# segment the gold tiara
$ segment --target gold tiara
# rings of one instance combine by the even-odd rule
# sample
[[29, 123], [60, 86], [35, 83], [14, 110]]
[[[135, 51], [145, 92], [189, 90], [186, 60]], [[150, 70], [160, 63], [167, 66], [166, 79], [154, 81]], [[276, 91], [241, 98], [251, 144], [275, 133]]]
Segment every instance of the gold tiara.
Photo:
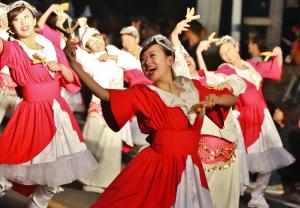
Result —
[[17, 1], [9, 5], [9, 12], [15, 9], [16, 8], [21, 7], [25, 7], [29, 9], [34, 15], [37, 15], [38, 13], [35, 7], [28, 3], [28, 2], [20, 0], [21, 1]]

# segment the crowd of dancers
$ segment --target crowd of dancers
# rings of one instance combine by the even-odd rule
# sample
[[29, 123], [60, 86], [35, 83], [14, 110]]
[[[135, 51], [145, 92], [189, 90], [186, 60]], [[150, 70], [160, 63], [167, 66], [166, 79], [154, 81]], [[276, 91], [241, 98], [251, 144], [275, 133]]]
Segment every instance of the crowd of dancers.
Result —
[[[9, 5], [0, 4], [0, 35], [0, 123], [5, 115], [11, 117], [0, 136], [0, 198], [11, 189], [30, 196], [29, 208], [46, 208], [52, 197], [62, 191], [61, 186], [77, 180], [81, 182], [84, 190], [102, 193], [92, 207], [141, 207], [168, 207], [189, 208], [194, 207], [239, 208], [239, 199], [249, 184], [249, 172], [258, 173], [256, 184], [248, 207], [269, 208], [264, 195], [272, 171], [290, 165], [295, 160], [284, 148], [262, 94], [262, 78], [280, 80], [282, 72], [282, 50], [277, 46], [269, 53], [270, 59], [265, 61], [241, 60], [238, 43], [228, 35], [219, 38], [211, 37], [197, 45], [196, 59], [189, 54], [178, 37], [183, 31], [188, 31], [191, 23], [200, 17], [192, 9], [188, 9], [186, 17], [176, 25], [168, 38], [158, 33], [149, 38], [140, 46], [140, 33], [134, 26], [125, 26], [120, 32], [123, 49], [105, 43], [104, 37], [97, 29], [88, 26], [85, 18], [79, 18], [73, 27], [70, 18], [65, 12], [66, 5], [53, 4], [42, 15], [26, 1], [17, 1]], [[72, 112], [83, 110], [80, 79], [93, 93], [82, 133]], [[224, 63], [212, 72], [208, 70], [201, 54], [215, 44]], [[123, 144], [130, 146], [138, 145], [143, 147], [121, 172], [121, 153]]]

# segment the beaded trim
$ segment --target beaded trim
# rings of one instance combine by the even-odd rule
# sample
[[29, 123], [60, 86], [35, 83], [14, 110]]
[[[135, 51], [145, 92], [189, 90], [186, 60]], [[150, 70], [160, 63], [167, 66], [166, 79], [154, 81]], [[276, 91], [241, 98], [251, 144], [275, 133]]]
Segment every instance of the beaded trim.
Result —
[[208, 143], [205, 141], [200, 141], [199, 146], [199, 155], [201, 160], [204, 165], [204, 170], [208, 172], [214, 171], [217, 170], [224, 170], [230, 167], [232, 163], [234, 163], [236, 159], [236, 156], [235, 151], [237, 147], [237, 145], [235, 142], [230, 144], [230, 143], [225, 144], [227, 145], [222, 145], [219, 147], [213, 149], [210, 149]]

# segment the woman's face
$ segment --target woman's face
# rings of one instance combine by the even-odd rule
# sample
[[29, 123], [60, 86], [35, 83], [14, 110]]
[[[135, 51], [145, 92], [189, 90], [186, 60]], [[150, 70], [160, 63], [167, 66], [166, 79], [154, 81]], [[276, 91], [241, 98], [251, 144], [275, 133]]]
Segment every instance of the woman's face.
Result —
[[184, 57], [188, 66], [190, 73], [194, 73], [196, 70], [196, 65], [194, 59], [188, 54], [184, 54]]
[[147, 78], [154, 82], [157, 82], [161, 80], [165, 77], [172, 76], [171, 68], [174, 60], [172, 56], [167, 56], [164, 51], [161, 45], [157, 44], [155, 44], [148, 48], [143, 54], [141, 58], [141, 65], [144, 73]]
[[258, 49], [257, 44], [254, 43], [250, 40], [248, 44], [248, 50], [249, 54], [253, 57], [256, 56], [258, 50], [259, 53]]
[[102, 35], [95, 35], [93, 36], [89, 39], [87, 43], [87, 47], [91, 52], [96, 53], [94, 52], [104, 51], [105, 49], [105, 43], [103, 38]]
[[284, 120], [284, 114], [282, 110], [278, 108], [277, 108], [274, 113], [273, 117], [274, 121], [280, 122]]
[[134, 36], [127, 34], [122, 34], [121, 38], [122, 44], [122, 48], [123, 46], [124, 50], [129, 51], [131, 51], [131, 49], [138, 46], [138, 38], [134, 37]]
[[27, 38], [33, 35], [34, 33], [34, 29], [36, 24], [36, 20], [31, 12], [28, 8], [26, 8], [16, 16], [12, 21], [12, 29], [15, 34], [20, 38]]
[[238, 50], [233, 44], [229, 42], [226, 42], [221, 45], [219, 53], [223, 61], [227, 63], [232, 64], [239, 60], [240, 60], [240, 56], [238, 52]]

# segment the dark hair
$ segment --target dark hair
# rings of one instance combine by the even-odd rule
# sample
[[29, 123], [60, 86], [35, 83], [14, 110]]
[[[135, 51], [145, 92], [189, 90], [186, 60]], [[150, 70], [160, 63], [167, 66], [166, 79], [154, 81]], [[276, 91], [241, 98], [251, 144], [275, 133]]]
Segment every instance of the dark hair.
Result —
[[267, 47], [265, 39], [259, 34], [254, 32], [253, 33], [252, 32], [250, 36], [249, 34], [249, 41], [250, 41], [255, 44], [257, 44], [258, 48], [260, 52], [263, 52], [268, 50], [268, 47]]
[[191, 23], [190, 21], [190, 25], [189, 29], [191, 32], [195, 34], [199, 37], [201, 37], [201, 35], [205, 28], [204, 27], [200, 22], [196, 21], [192, 21]]
[[155, 41], [153, 41], [142, 48], [140, 55], [140, 60], [141, 58], [145, 51], [146, 51], [152, 46], [156, 44], [157, 44], [162, 48], [164, 53], [165, 53], [166, 56], [172, 56], [175, 60], [175, 56], [174, 52], [161, 45], [154, 40]]
[[54, 30], [56, 30], [60, 32], [67, 38], [71, 37], [70, 36], [70, 34], [68, 34], [65, 30], [61, 28], [56, 26], [56, 21], [57, 23], [58, 18], [57, 14], [53, 13], [51, 13], [48, 18], [47, 21], [47, 25]]
[[160, 27], [158, 23], [150, 20], [146, 20], [142, 22], [141, 27], [141, 38], [140, 36], [141, 42], [142, 42], [148, 39], [154, 35], [162, 33], [161, 32], [161, 31]]
[[9, 26], [10, 30], [14, 30], [16, 28], [14, 28], [12, 23], [15, 18], [22, 12], [27, 8], [30, 11], [34, 18], [36, 18], [36, 16], [31, 10], [24, 6], [19, 6], [21, 7], [17, 7], [8, 12], [7, 15]]

